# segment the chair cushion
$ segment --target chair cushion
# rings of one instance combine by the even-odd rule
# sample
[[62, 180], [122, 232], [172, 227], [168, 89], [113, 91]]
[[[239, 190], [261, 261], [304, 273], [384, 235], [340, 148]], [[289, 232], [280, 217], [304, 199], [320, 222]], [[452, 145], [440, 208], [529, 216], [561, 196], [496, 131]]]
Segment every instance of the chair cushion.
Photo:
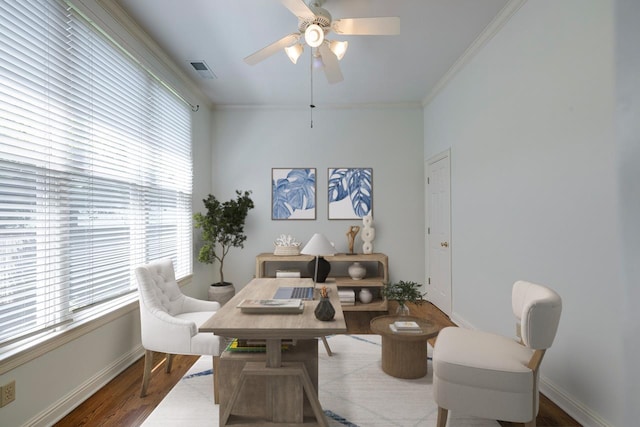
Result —
[[533, 372], [527, 366], [534, 351], [511, 339], [486, 332], [455, 327], [449, 327], [442, 330], [437, 337], [433, 355], [434, 374], [445, 381], [481, 388], [512, 392], [531, 392], [533, 388]]
[[[190, 347], [190, 354], [203, 355], [220, 355], [220, 338], [212, 333], [206, 333], [202, 332], [197, 334], [191, 338]], [[197, 328], [198, 328], [215, 313], [213, 312], [192, 312], [188, 313], [184, 313], [174, 316], [177, 318], [191, 321], [195, 323]]]
[[172, 261], [169, 259], [161, 260], [136, 268], [135, 272], [138, 280], [141, 299], [150, 311], [160, 310], [173, 315], [180, 312], [184, 302], [184, 296], [181, 292], [175, 278]]
[[553, 290], [547, 287], [524, 281], [517, 281], [512, 287], [512, 307], [514, 314], [520, 323], [520, 331], [523, 342], [529, 347], [536, 349], [546, 349], [551, 347], [556, 334], [562, 309], [562, 301], [560, 296]]

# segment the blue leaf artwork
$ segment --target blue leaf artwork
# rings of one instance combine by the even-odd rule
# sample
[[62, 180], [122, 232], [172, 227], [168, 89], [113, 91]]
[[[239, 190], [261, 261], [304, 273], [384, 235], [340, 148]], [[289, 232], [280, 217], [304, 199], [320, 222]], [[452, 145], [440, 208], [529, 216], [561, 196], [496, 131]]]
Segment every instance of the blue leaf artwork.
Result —
[[284, 168], [272, 168], [272, 219], [276, 220], [295, 219], [315, 219], [315, 213], [316, 199], [315, 195], [316, 183], [316, 168], [310, 168], [288, 169]]
[[328, 172], [328, 189], [329, 219], [358, 219], [363, 217], [372, 211], [372, 168], [330, 168]]

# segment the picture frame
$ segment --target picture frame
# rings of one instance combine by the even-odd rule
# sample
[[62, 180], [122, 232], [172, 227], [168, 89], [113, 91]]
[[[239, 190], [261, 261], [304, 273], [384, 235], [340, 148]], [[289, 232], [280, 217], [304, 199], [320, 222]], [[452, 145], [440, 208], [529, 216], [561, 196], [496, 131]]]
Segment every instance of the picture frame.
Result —
[[271, 174], [272, 190], [272, 220], [316, 220], [316, 168], [272, 168]]
[[373, 215], [373, 172], [372, 168], [328, 168], [328, 218], [331, 220], [345, 219], [347, 220], [360, 219], [369, 214]]

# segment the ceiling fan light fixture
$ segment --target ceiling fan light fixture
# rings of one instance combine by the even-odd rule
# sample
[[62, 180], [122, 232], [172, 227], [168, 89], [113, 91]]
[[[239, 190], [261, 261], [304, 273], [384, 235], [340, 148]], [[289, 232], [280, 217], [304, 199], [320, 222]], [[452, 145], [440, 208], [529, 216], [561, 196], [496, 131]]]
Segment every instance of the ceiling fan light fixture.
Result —
[[323, 43], [324, 39], [324, 30], [320, 26], [316, 24], [312, 24], [307, 27], [305, 31], [305, 41], [309, 46], [314, 47], [318, 47]]
[[293, 64], [296, 64], [304, 49], [303, 45], [299, 43], [297, 43], [291, 46], [287, 47], [284, 48], [284, 49], [287, 55]]
[[330, 42], [329, 46], [331, 51], [335, 54], [338, 60], [341, 60], [344, 56], [348, 47], [348, 42], [346, 41], [335, 41], [335, 40]]

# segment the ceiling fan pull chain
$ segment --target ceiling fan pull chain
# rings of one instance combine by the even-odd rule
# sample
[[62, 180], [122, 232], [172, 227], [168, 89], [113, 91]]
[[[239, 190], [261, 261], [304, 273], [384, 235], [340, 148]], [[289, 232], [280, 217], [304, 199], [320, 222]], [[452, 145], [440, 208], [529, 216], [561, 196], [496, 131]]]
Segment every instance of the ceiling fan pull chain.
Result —
[[313, 128], [313, 110], [315, 107], [313, 100], [313, 48], [311, 48], [310, 51], [310, 128]]

